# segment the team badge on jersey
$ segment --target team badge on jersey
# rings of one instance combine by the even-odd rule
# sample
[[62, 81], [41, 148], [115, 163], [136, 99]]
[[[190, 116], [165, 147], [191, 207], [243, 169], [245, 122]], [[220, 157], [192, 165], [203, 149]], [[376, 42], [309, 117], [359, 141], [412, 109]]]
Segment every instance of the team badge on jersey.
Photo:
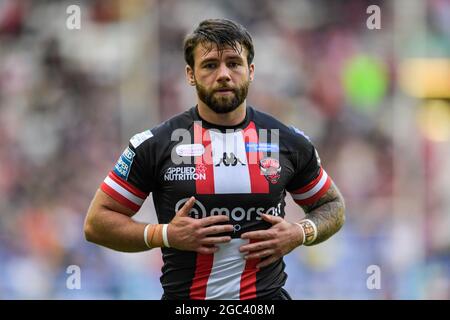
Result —
[[119, 158], [114, 168], [114, 171], [117, 175], [125, 180], [127, 180], [129, 174], [131, 170], [131, 167], [135, 154], [128, 146], [128, 149], [127, 147]]
[[280, 178], [281, 166], [278, 160], [274, 158], [265, 158], [260, 160], [260, 166], [261, 172], [271, 184], [276, 184]]

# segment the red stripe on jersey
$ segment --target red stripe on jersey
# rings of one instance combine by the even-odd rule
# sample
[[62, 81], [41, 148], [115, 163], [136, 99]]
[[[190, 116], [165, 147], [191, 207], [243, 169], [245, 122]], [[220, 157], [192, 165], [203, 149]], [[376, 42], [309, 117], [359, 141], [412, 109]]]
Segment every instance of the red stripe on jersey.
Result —
[[[260, 260], [261, 259], [251, 259], [246, 261], [245, 268], [243, 272], [241, 277], [240, 292], [240, 300], [255, 299], [256, 297], [256, 275], [259, 269], [256, 267]], [[256, 242], [256, 240], [251, 239], [250, 243]]]
[[117, 201], [126, 207], [136, 212], [139, 210], [140, 206], [132, 202], [126, 198], [109, 186], [104, 182], [103, 182], [100, 187], [102, 191], [103, 191], [115, 200]]
[[296, 200], [294, 199], [295, 202], [300, 205], [309, 205], [314, 203], [318, 201], [328, 190], [331, 185], [332, 181], [330, 177], [328, 176], [326, 181], [325, 183], [320, 190], [311, 197], [306, 199], [300, 200]]
[[197, 253], [196, 266], [195, 273], [190, 290], [190, 298], [198, 300], [205, 300], [207, 287], [207, 283], [213, 266], [214, 254], [210, 254], [206, 255]]
[[310, 190], [319, 182], [322, 177], [324, 172], [322, 167], [320, 167], [320, 171], [318, 177], [305, 186], [299, 189], [293, 191], [290, 193], [299, 194], [304, 193]]
[[[252, 193], [269, 193], [269, 183], [265, 177], [261, 172], [260, 165], [259, 166], [260, 161], [263, 157], [263, 153], [261, 151], [255, 152], [250, 152], [246, 152], [248, 166], [249, 170], [250, 178], [251, 189]], [[254, 122], [253, 121], [243, 130], [244, 140], [245, 144], [250, 143], [254, 143], [258, 144], [258, 136]]]
[[200, 172], [204, 171], [206, 175], [206, 180], [196, 180], [196, 194], [215, 194], [214, 181], [214, 171], [212, 157], [212, 151], [211, 140], [209, 132], [196, 123], [194, 123], [194, 143], [203, 145], [205, 149], [204, 154], [200, 156], [196, 156], [195, 159], [196, 171]]
[[109, 174], [109, 177], [113, 180], [118, 184], [131, 193], [140, 198], [144, 200], [147, 198], [148, 194], [145, 193], [141, 191], [116, 175], [112, 170]]

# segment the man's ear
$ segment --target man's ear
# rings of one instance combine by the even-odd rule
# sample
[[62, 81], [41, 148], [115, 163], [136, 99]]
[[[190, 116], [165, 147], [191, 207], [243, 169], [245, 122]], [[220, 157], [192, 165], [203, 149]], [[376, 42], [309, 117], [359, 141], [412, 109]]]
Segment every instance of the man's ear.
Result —
[[195, 79], [194, 70], [188, 65], [186, 65], [186, 77], [187, 81], [191, 86], [195, 86]]
[[250, 82], [254, 80], [254, 77], [255, 67], [254, 63], [251, 63], [249, 67], [249, 78]]

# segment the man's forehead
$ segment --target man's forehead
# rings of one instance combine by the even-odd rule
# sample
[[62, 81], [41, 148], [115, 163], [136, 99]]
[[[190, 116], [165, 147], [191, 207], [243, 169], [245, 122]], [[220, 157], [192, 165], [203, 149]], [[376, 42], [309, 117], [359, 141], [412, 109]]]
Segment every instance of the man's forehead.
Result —
[[236, 43], [236, 47], [237, 51], [232, 47], [226, 44], [223, 48], [218, 48], [217, 44], [212, 43], [208, 43], [204, 44], [200, 43], [195, 49], [195, 54], [199, 60], [203, 60], [213, 58], [227, 57], [234, 56], [239, 57], [239, 56], [243, 58], [245, 53], [244, 47], [238, 43]]

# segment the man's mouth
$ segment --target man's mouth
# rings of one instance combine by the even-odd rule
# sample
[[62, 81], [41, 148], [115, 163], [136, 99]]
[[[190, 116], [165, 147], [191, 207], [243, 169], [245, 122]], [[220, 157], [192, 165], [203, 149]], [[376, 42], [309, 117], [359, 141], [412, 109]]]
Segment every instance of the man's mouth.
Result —
[[217, 89], [216, 88], [215, 93], [224, 94], [230, 93], [234, 93], [234, 90], [231, 88], [220, 88], [222, 89]]

